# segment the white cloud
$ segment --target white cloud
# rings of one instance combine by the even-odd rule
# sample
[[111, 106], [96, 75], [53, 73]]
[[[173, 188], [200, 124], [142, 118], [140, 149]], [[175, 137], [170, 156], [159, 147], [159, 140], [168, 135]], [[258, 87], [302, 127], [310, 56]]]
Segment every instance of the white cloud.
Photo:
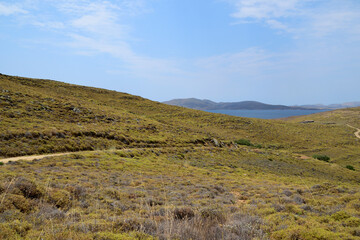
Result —
[[294, 14], [298, 11], [298, 7], [302, 1], [298, 0], [239, 0], [234, 2], [236, 8], [236, 12], [232, 14], [233, 17], [238, 18], [264, 19], [269, 19], [273, 18], [286, 17], [290, 15]]
[[272, 19], [268, 20], [265, 22], [271, 27], [275, 29], [284, 30], [289, 32], [290, 31], [289, 27], [282, 23], [282, 22]]
[[336, 10], [329, 11], [318, 15], [313, 14], [313, 21], [312, 25], [313, 31], [317, 36], [324, 36], [329, 35], [335, 32], [343, 32], [344, 34], [357, 35], [359, 38], [360, 30], [360, 11], [355, 9], [340, 9]]
[[92, 3], [88, 5], [87, 11], [82, 12], [75, 17], [71, 19], [69, 23], [71, 27], [81, 31], [84, 33], [97, 35], [97, 37], [105, 38], [122, 39], [126, 37], [127, 33], [127, 27], [119, 23], [118, 14], [114, 11], [118, 8], [112, 4]]
[[[99, 54], [107, 54], [121, 61], [120, 69], [127, 69], [128, 73], [138, 77], [163, 80], [168, 76], [178, 74], [182, 72], [178, 67], [176, 61], [147, 57], [135, 52], [131, 46], [132, 37], [130, 33], [131, 29], [129, 26], [123, 23], [123, 19], [128, 17], [133, 16], [150, 11], [146, 6], [146, 0], [121, 0], [117, 1], [95, 0], [57, 0], [37, 1], [35, 0], [33, 5], [22, 3], [27, 6], [29, 10], [28, 14], [24, 13], [22, 17], [17, 19], [23, 24], [27, 24], [48, 30], [52, 30], [61, 37], [61, 41], [54, 43], [54, 45], [61, 46], [70, 47], [76, 54], [89, 56]], [[44, 12], [49, 12], [50, 9], [51, 14], [44, 14]]]
[[304, 0], [230, 0], [236, 10], [231, 16], [240, 20], [240, 23], [259, 22], [265, 23], [271, 28], [284, 31], [292, 34], [296, 37], [325, 37], [334, 33], [343, 33], [345, 38], [359, 35], [360, 19], [360, 6], [356, 0], [332, 0], [326, 1]]
[[263, 50], [258, 48], [250, 48], [236, 53], [219, 55], [206, 58], [200, 59], [196, 61], [195, 65], [205, 72], [210, 72], [213, 74], [218, 75], [223, 77], [236, 74], [239, 74], [243, 76], [254, 76], [259, 75], [259, 73], [263, 71], [269, 66], [270, 62], [271, 55], [267, 53]]
[[[122, 64], [121, 69], [127, 69], [128, 74], [143, 78], [162, 81], [172, 75], [183, 73], [179, 68], [177, 62], [171, 60], [148, 57], [137, 53], [132, 49], [131, 44], [132, 38], [130, 33], [130, 27], [121, 22], [123, 15], [135, 15], [148, 10], [142, 1], [119, 1], [117, 5], [106, 1], [88, 1], [84, 0], [79, 3], [75, 1], [67, 1], [61, 4], [57, 4], [57, 9], [65, 15], [67, 29], [66, 34], [71, 40], [66, 44], [76, 50], [76, 53], [83, 55], [107, 54], [121, 60]], [[116, 74], [117, 70], [108, 70]]]
[[0, 2], [0, 15], [8, 16], [13, 14], [22, 13], [26, 13], [26, 11], [19, 6], [15, 4], [12, 5], [3, 3]]

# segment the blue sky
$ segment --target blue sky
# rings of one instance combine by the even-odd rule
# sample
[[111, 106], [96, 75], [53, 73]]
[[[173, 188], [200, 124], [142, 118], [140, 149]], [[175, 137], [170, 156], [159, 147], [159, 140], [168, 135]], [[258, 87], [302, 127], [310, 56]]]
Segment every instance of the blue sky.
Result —
[[354, 0], [107, 0], [0, 0], [0, 72], [5, 74], [57, 80], [77, 84], [105, 88], [142, 96], [157, 101], [191, 97], [216, 101], [231, 101], [254, 100], [276, 104], [300, 104], [319, 103], [328, 104], [360, 100], [360, 0]]

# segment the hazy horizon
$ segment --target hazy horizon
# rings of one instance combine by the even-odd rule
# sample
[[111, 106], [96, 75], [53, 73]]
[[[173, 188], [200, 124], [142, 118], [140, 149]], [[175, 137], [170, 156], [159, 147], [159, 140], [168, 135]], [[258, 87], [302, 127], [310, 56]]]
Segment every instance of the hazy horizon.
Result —
[[288, 0], [202, 0], [196, 1], [130, 0], [57, 0], [31, 0], [0, 1], [0, 49], [2, 54], [0, 72], [4, 74], [56, 80], [76, 84], [104, 88], [137, 95], [160, 102], [178, 98], [190, 98], [207, 99], [217, 102], [257, 101], [270, 104], [296, 105], [317, 104], [332, 104], [359, 101], [360, 73], [360, 2], [355, 0]]

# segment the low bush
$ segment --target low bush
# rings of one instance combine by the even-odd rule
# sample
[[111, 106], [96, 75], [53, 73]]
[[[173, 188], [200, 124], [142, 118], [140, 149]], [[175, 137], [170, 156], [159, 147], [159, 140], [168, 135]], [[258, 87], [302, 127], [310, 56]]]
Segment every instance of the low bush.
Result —
[[330, 159], [331, 158], [326, 155], [316, 154], [315, 153], [312, 157], [315, 159], [321, 160], [322, 161], [329, 162]]
[[7, 195], [3, 196], [5, 195], [0, 196], [0, 199], [4, 199], [2, 200], [2, 204], [0, 206], [0, 213], [2, 213], [8, 210], [13, 209], [17, 209], [21, 211], [19, 212], [25, 213], [29, 213], [33, 208], [33, 206], [31, 204], [28, 199], [21, 195], [11, 194], [7, 194]]
[[70, 200], [70, 193], [64, 190], [52, 189], [54, 190], [49, 191], [48, 201], [50, 204], [54, 204], [57, 208], [67, 208], [69, 207], [71, 203]]
[[351, 165], [347, 165], [346, 168], [350, 170], [355, 171], [355, 168]]
[[200, 214], [202, 218], [207, 220], [214, 221], [221, 223], [225, 222], [226, 219], [225, 216], [224, 212], [221, 211], [217, 209], [213, 208], [205, 208], [200, 211]]
[[195, 216], [194, 212], [191, 208], [187, 207], [182, 207], [184, 208], [176, 208], [174, 211], [174, 218], [177, 219], [181, 220], [184, 219], [190, 219], [194, 217]]
[[240, 145], [253, 146], [253, 144], [249, 141], [251, 140], [243, 139], [238, 139], [240, 140], [236, 140], [235, 143]]
[[40, 191], [35, 183], [25, 178], [19, 178], [17, 182], [15, 184], [15, 188], [19, 189], [25, 198], [37, 199], [41, 197], [43, 195], [41, 191]]

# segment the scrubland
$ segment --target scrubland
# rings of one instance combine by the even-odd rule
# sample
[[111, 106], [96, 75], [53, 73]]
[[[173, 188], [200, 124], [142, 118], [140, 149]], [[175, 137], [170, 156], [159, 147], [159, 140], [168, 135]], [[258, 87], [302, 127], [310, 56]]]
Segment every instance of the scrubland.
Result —
[[[0, 154], [2, 158], [35, 154], [46, 154], [60, 152], [74, 152], [65, 156], [47, 157], [32, 161], [18, 161], [0, 165], [0, 239], [360, 239], [360, 140], [354, 136], [354, 130], [348, 126], [360, 127], [360, 109], [351, 109], [282, 120], [266, 120], [242, 118], [204, 112], [166, 105], [123, 93], [44, 80], [23, 78], [0, 75]], [[329, 160], [315, 159], [313, 155], [328, 156]], [[300, 123], [311, 118], [312, 123]]]

